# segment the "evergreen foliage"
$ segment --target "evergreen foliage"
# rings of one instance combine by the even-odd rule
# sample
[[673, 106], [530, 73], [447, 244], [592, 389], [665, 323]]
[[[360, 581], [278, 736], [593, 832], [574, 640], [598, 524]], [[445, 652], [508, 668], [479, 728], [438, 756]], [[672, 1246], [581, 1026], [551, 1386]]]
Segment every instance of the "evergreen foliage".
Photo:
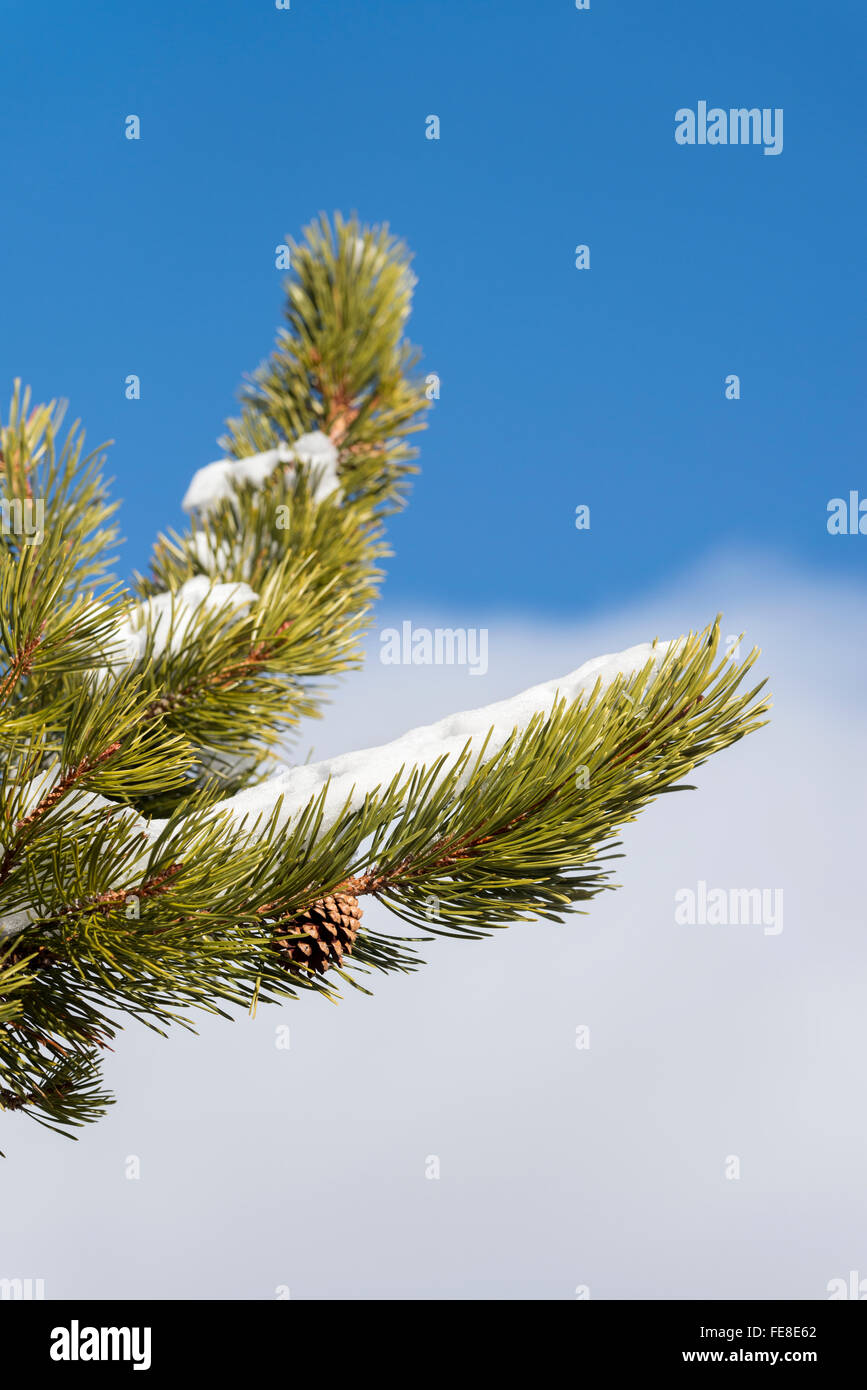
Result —
[[[35, 407], [17, 383], [0, 438], [3, 525], [0, 570], [0, 1104], [65, 1134], [98, 1117], [111, 1102], [100, 1081], [100, 1058], [127, 1015], [162, 1033], [202, 1010], [231, 1017], [234, 1009], [356, 986], [376, 971], [412, 971], [419, 942], [438, 936], [474, 937], [539, 915], [557, 921], [610, 885], [617, 829], [715, 752], [760, 727], [767, 705], [747, 680], [756, 652], [739, 662], [721, 653], [718, 622], [635, 671], [536, 715], [493, 754], [474, 742], [458, 757], [408, 766], [335, 816], [324, 816], [325, 789], [287, 821], [279, 806], [252, 827], [229, 815], [225, 800], [262, 779], [303, 718], [319, 714], [328, 681], [356, 666], [381, 578], [385, 517], [403, 503], [412, 466], [411, 434], [422, 427], [428, 403], [405, 332], [413, 286], [407, 249], [384, 229], [322, 218], [292, 250], [285, 326], [268, 361], [248, 381], [222, 444], [234, 458], [246, 458], [320, 431], [337, 449], [340, 490], [320, 497], [315, 465], [277, 466], [262, 487], [245, 484], [156, 543], [150, 574], [127, 588], [112, 575], [119, 538], [99, 449], [87, 455], [78, 422], [65, 432], [58, 403]], [[414, 935], [361, 929], [342, 965], [319, 975], [293, 964], [279, 948], [310, 905], [348, 884], [357, 896], [376, 896]], [[118, 659], [118, 632], [146, 620], [146, 636], [134, 659]], [[45, 526], [29, 533], [24, 523], [41, 499]]]

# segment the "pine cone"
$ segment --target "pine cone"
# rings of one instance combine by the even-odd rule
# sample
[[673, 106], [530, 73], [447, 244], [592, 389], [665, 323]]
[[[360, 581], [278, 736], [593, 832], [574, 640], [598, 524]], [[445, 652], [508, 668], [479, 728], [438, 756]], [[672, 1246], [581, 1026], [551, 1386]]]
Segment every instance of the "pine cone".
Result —
[[336, 891], [333, 895], [317, 900], [295, 918], [280, 923], [275, 932], [275, 946], [287, 968], [301, 968], [310, 973], [323, 973], [334, 965], [341, 966], [344, 955], [352, 951], [360, 926], [362, 911], [357, 898], [350, 893]]

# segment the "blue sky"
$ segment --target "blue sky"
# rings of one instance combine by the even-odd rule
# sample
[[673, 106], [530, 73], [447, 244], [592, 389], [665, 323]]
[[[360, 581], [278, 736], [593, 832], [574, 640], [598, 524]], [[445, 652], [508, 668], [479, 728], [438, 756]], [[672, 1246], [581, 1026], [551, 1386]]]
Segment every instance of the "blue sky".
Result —
[[[495, 609], [579, 618], [674, 582], [715, 551], [741, 552], [750, 565], [781, 558], [804, 574], [862, 582], [867, 538], [827, 536], [827, 499], [867, 486], [863, 464], [864, 280], [863, 10], [854, 3], [603, 3], [579, 13], [570, 0], [429, 0], [293, 0], [289, 12], [248, 0], [151, 1], [141, 6], [41, 4], [4, 13], [4, 79], [0, 107], [4, 192], [0, 244], [2, 397], [20, 374], [40, 398], [67, 396], [93, 442], [115, 438], [109, 469], [124, 500], [125, 568], [144, 565], [156, 531], [181, 520], [179, 501], [192, 470], [210, 460], [242, 375], [269, 352], [282, 301], [274, 247], [324, 209], [386, 221], [413, 246], [420, 283], [410, 331], [443, 389], [422, 444], [422, 471], [408, 511], [391, 526], [388, 603], [438, 604], [471, 623]], [[784, 108], [784, 152], [771, 158], [755, 147], [680, 147], [674, 142], [675, 110], [698, 104]], [[141, 375], [142, 400], [125, 400], [124, 377]], [[590, 244], [591, 270], [574, 269], [576, 244]], [[123, 138], [127, 114], [141, 117], [141, 141]], [[591, 505], [591, 530], [575, 531], [577, 504]], [[741, 400], [724, 399], [727, 374], [741, 376]], [[425, 117], [440, 116], [441, 140], [425, 140]]]

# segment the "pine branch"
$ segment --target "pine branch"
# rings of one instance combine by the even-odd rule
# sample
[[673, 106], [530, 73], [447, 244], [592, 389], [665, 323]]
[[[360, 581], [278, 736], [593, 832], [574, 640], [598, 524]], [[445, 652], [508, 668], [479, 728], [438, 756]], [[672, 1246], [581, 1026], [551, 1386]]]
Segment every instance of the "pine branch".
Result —
[[[271, 358], [244, 391], [242, 416], [232, 422], [225, 443], [237, 459], [210, 466], [190, 489], [191, 530], [160, 537], [153, 557], [151, 578], [138, 581], [139, 592], [148, 596], [175, 590], [197, 574], [250, 585], [271, 613], [293, 629], [290, 641], [268, 646], [268, 660], [252, 660], [249, 650], [228, 663], [230, 678], [223, 683], [216, 665], [202, 666], [185, 686], [172, 677], [152, 704], [198, 742], [204, 764], [214, 766], [214, 754], [250, 755], [249, 741], [230, 738], [226, 721], [217, 728], [208, 719], [218, 706], [199, 700], [215, 687], [235, 689], [260, 710], [261, 754], [286, 735], [286, 724], [319, 712], [324, 691], [316, 679], [337, 674], [360, 664], [358, 637], [367, 625], [381, 575], [376, 563], [386, 554], [380, 516], [399, 504], [410, 472], [407, 436], [421, 427], [428, 403], [420, 383], [409, 375], [417, 357], [402, 338], [413, 286], [407, 250], [383, 228], [365, 228], [337, 217], [333, 229], [324, 218], [308, 229], [306, 243], [292, 246], [293, 271], [287, 282], [287, 325]], [[302, 441], [327, 441], [337, 463], [340, 496], [321, 496], [312, 468], [301, 468], [293, 454]], [[209, 487], [215, 499], [201, 508]], [[234, 727], [245, 724], [241, 709]]]
[[[302, 717], [318, 714], [328, 680], [360, 663], [359, 643], [382, 577], [383, 517], [401, 505], [413, 467], [409, 436], [422, 426], [427, 405], [404, 334], [413, 283], [406, 249], [386, 231], [336, 219], [315, 224], [292, 252], [285, 325], [271, 357], [248, 384], [224, 442], [231, 457], [198, 471], [187, 494], [190, 529], [158, 539], [150, 576], [131, 594], [108, 572], [117, 535], [97, 453], [85, 456], [77, 423], [61, 439], [62, 406], [32, 406], [17, 384], [0, 443], [0, 881], [0, 1106], [65, 1133], [96, 1118], [112, 1100], [99, 1083], [99, 1059], [126, 1017], [162, 1033], [202, 1012], [221, 1015], [317, 993], [331, 999], [372, 972], [411, 971], [419, 965], [418, 947], [438, 936], [478, 937], [519, 920], [562, 919], [608, 888], [618, 828], [713, 754], [761, 726], [768, 704], [744, 682], [757, 654], [739, 663], [719, 656], [719, 624], [670, 644], [654, 643], [587, 664], [561, 680], [411, 733], [383, 747], [268, 774], [268, 764]], [[358, 904], [372, 896], [415, 930], [413, 937], [370, 928]], [[26, 535], [4, 524], [28, 516], [42, 499], [46, 523]]]

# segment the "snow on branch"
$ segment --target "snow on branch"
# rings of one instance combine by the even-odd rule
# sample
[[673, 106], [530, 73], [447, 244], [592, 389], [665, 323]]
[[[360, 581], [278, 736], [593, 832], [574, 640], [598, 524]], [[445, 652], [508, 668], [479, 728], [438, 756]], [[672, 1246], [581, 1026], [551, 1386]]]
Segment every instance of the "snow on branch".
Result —
[[208, 576], [197, 576], [183, 583], [176, 593], [163, 592], [134, 605], [119, 621], [102, 648], [107, 663], [89, 673], [94, 685], [110, 683], [143, 660], [149, 647], [155, 661], [167, 653], [174, 655], [182, 654], [191, 628], [203, 612], [217, 612], [224, 609], [244, 613], [259, 597], [245, 582], [214, 584]]
[[247, 483], [260, 489], [279, 465], [305, 465], [310, 471], [313, 497], [318, 503], [339, 489], [340, 482], [337, 470], [338, 452], [332, 440], [324, 433], [317, 431], [300, 436], [292, 446], [282, 443], [273, 449], [238, 459], [220, 459], [201, 468], [194, 474], [182, 502], [183, 509], [189, 514], [204, 516], [215, 508], [221, 501], [234, 495], [237, 486]]
[[[525, 730], [535, 716], [548, 714], [561, 699], [571, 703], [592, 693], [597, 684], [603, 689], [620, 677], [632, 677], [650, 664], [650, 677], [655, 676], [668, 652], [682, 644], [682, 640], [639, 644], [619, 653], [593, 658], [568, 675], [527, 689], [513, 697], [479, 708], [452, 714], [433, 724], [421, 726], [384, 745], [350, 752], [313, 764], [281, 767], [264, 781], [208, 808], [206, 817], [220, 816], [224, 833], [233, 830], [244, 840], [254, 840], [266, 825], [286, 826], [325, 790], [319, 834], [329, 830], [344, 811], [359, 811], [368, 795], [389, 785], [402, 771], [442, 761], [436, 780], [445, 776], [469, 745], [479, 750], [484, 743], [486, 759], [495, 757], [515, 731]], [[123, 817], [128, 819], [130, 853], [139, 869], [144, 867], [143, 846], [155, 842], [165, 831], [170, 821], [156, 818], [146, 821], [125, 807]], [[59, 776], [57, 768], [35, 780], [25, 791], [19, 815], [27, 815], [50, 791]], [[65, 809], [71, 812], [120, 809], [95, 794], [73, 798]], [[35, 918], [31, 909], [0, 919], [0, 937], [14, 935]], [[468, 762], [457, 785], [458, 791], [472, 771]]]
[[[329, 829], [344, 810], [359, 811], [368, 795], [389, 785], [402, 770], [443, 761], [438, 776], [443, 777], [469, 744], [479, 749], [484, 741], [486, 759], [497, 755], [514, 731], [524, 730], [536, 714], [548, 714], [561, 698], [570, 703], [591, 693], [598, 682], [603, 689], [619, 677], [633, 676], [651, 663], [651, 676], [655, 676], [667, 653], [680, 642], [645, 643], [589, 660], [569, 675], [534, 686], [508, 699], [480, 708], [453, 714], [433, 724], [416, 728], [387, 744], [343, 754], [310, 765], [285, 766], [264, 781], [216, 804], [207, 814], [226, 814], [229, 823], [250, 837], [267, 824], [279, 805], [276, 825], [286, 825], [326, 788], [320, 832]], [[151, 833], [161, 833], [168, 822], [151, 820]]]
[[[128, 844], [138, 866], [146, 862], [145, 848], [153, 834], [150, 823], [132, 809], [111, 801], [96, 793], [76, 790], [79, 777], [93, 769], [83, 765], [63, 775], [60, 763], [56, 762], [21, 787], [14, 802], [15, 828], [10, 840], [0, 847], [0, 883], [4, 879], [16, 857], [23, 834], [36, 823], [47, 818], [55, 809], [61, 809], [65, 823], [73, 825], [77, 816], [83, 829], [93, 828], [99, 818], [110, 818], [125, 848]], [[0, 939], [14, 936], [39, 919], [40, 913], [29, 904], [0, 917]]]

